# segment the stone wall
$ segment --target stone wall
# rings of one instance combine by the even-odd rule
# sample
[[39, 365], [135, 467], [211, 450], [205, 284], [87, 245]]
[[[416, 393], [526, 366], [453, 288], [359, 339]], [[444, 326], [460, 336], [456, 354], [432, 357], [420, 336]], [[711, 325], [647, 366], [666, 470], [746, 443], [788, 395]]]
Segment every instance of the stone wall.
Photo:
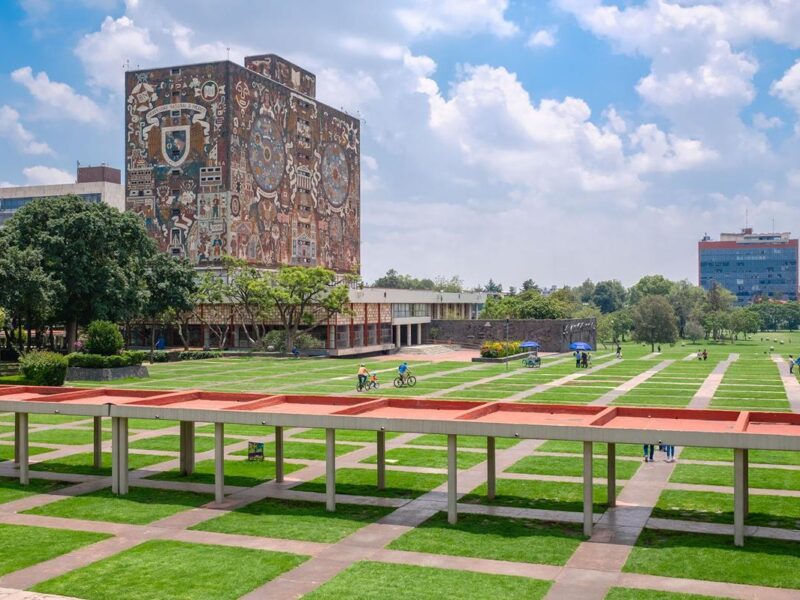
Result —
[[[540, 343], [544, 352], [566, 352], [572, 342], [584, 341], [596, 348], [596, 319], [590, 319], [573, 319], [509, 320], [508, 325], [508, 340], [513, 341], [535, 340]], [[467, 346], [477, 347], [485, 341], [504, 341], [506, 337], [506, 319], [478, 319], [476, 320], [432, 320], [430, 326], [430, 343], [452, 343]]]

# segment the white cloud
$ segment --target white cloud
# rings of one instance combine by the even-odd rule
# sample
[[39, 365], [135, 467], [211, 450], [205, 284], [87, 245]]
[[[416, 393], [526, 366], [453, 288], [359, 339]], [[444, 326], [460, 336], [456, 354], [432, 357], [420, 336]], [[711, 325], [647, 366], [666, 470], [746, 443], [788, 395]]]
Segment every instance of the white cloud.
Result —
[[784, 124], [780, 118], [776, 116], [769, 117], [763, 113], [759, 112], [754, 115], [752, 120], [754, 128], [761, 130], [767, 130], [782, 127]]
[[72, 87], [67, 84], [50, 80], [46, 72], [42, 71], [34, 76], [31, 67], [27, 66], [13, 71], [11, 76], [14, 81], [23, 85], [40, 104], [48, 109], [47, 116], [57, 118], [63, 116], [84, 123], [103, 123], [107, 118], [103, 111], [92, 99], [76, 93]]
[[539, 47], [550, 48], [555, 46], [557, 42], [556, 33], [556, 28], [549, 28], [547, 29], [541, 29], [532, 33], [526, 42], [527, 47], [535, 48]]
[[158, 48], [151, 40], [149, 30], [136, 26], [130, 18], [123, 16], [116, 20], [111, 17], [106, 17], [98, 31], [84, 35], [76, 47], [75, 52], [82, 62], [87, 73], [90, 85], [117, 93], [121, 93], [124, 83], [123, 73], [127, 62], [133, 70], [142, 63], [151, 64], [158, 57]]
[[8, 182], [4, 181], [0, 181], [0, 188], [17, 187], [15, 184]]
[[62, 184], [75, 183], [75, 176], [58, 168], [37, 165], [30, 167], [24, 168], [22, 172], [26, 179], [27, 185], [43, 185]]
[[796, 112], [800, 113], [800, 59], [796, 63], [785, 72], [782, 78], [772, 83], [770, 90], [771, 94], [779, 98], [791, 106]]
[[508, 6], [508, 0], [416, 0], [410, 7], [397, 9], [395, 14], [400, 23], [413, 35], [441, 33], [451, 34], [486, 31], [500, 38], [512, 36], [518, 32], [518, 26], [505, 18], [505, 12]]
[[664, 133], [655, 124], [645, 124], [638, 127], [630, 137], [631, 146], [640, 152], [631, 157], [631, 164], [635, 171], [639, 173], [656, 172], [669, 173], [696, 168], [717, 158], [716, 152], [703, 147], [702, 143], [696, 140], [681, 138], [673, 134]]
[[183, 58], [193, 62], [226, 60], [229, 56], [232, 61], [242, 64], [245, 56], [260, 53], [257, 49], [237, 44], [220, 41], [209, 42], [198, 44], [193, 44], [194, 33], [191, 28], [176, 22], [169, 30], [176, 49]]
[[22, 125], [19, 113], [14, 109], [6, 105], [0, 105], [0, 138], [5, 138], [10, 140], [14, 143], [18, 150], [24, 153], [36, 155], [53, 154], [53, 151], [48, 144], [36, 140], [35, 136]]

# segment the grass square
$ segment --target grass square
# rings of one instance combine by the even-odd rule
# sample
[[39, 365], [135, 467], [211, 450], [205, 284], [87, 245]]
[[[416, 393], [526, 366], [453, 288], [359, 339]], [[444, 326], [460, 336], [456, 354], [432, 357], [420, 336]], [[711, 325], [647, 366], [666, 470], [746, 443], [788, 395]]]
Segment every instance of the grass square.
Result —
[[[520, 460], [507, 469], [506, 472], [513, 473], [521, 473], [543, 475], [583, 477], [583, 459], [579, 457], [538, 456], [534, 455], [525, 457]], [[637, 461], [627, 460], [617, 460], [616, 465], [616, 477], [623, 480], [631, 479], [641, 464]], [[594, 458], [592, 462], [593, 466], [593, 476], [604, 478], [607, 474], [607, 459]]]
[[646, 589], [632, 588], [612, 587], [609, 591], [604, 600], [640, 600], [645, 597], [648, 600], [719, 600], [719, 597], [714, 597], [702, 595]]
[[[245, 425], [224, 423], [224, 434], [228, 435], [248, 437], [254, 441], [261, 441], [266, 437], [274, 434], [274, 427], [261, 425]], [[213, 423], [195, 428], [198, 433], [215, 433], [215, 427]]]
[[[82, 453], [49, 460], [30, 465], [31, 471], [39, 471], [88, 475], [111, 476], [112, 454], [104, 452], [102, 456], [102, 466], [99, 470], [93, 467], [93, 453]], [[139, 469], [168, 460], [162, 456], [136, 454], [130, 453], [129, 458], [129, 470]]]
[[[536, 452], [541, 452], [560, 453], [582, 455], [583, 451], [583, 443], [578, 441], [556, 440], [549, 440], [537, 448]], [[642, 457], [643, 450], [641, 445], [631, 444], [616, 444], [615, 452], [617, 456], [635, 457]], [[593, 456], [607, 456], [608, 449], [606, 443], [593, 443]]]
[[[62, 445], [85, 445], [93, 443], [93, 431], [88, 429], [81, 430], [77, 429], [47, 429], [49, 430], [33, 431], [29, 433], [29, 442], [33, 444], [38, 443], [42, 443]], [[111, 432], [106, 430], [102, 430], [102, 439], [107, 440], [111, 438]]]
[[[726, 486], [732, 487], [734, 482], [733, 466], [689, 465], [680, 463], [675, 469], [670, 481], [677, 483]], [[800, 471], [795, 470], [760, 468], [750, 467], [749, 472], [749, 488], [764, 489], [800, 490]]]
[[56, 517], [142, 525], [147, 524], [197, 506], [207, 503], [214, 499], [212, 495], [181, 491], [131, 487], [125, 496], [114, 495], [109, 488], [82, 495], [71, 497], [25, 511], [26, 514], [32, 514]]
[[[385, 474], [386, 478], [384, 490], [378, 490], [376, 486], [377, 482], [377, 472], [371, 469], [343, 468], [336, 471], [336, 492], [339, 494], [414, 499], [446, 482], [447, 478], [444, 474], [415, 473], [396, 470], [387, 470]], [[298, 491], [325, 493], [326, 489], [325, 476], [316, 479], [297, 486], [291, 489]]]
[[[2, 461], [13, 460], [13, 444], [0, 444], [0, 462]], [[29, 446], [28, 451], [29, 457], [35, 455], [55, 451], [51, 448], [48, 448], [36, 446]]]
[[328, 512], [324, 503], [290, 500], [283, 500], [267, 498], [194, 526], [190, 529], [225, 533], [331, 543], [338, 541], [369, 523], [375, 521], [392, 512], [393, 508], [338, 503], [335, 512]]
[[[444, 451], [416, 448], [404, 448], [389, 449], [386, 453], [386, 465], [393, 465], [447, 469], [448, 453]], [[457, 452], [457, 469], [466, 469], [486, 461], [485, 453], [466, 452]], [[371, 464], [377, 463], [377, 456], [373, 456], [361, 461], [362, 463]]]
[[338, 600], [342, 598], [356, 598], [360, 600], [418, 600], [422, 598], [437, 598], [449, 600], [495, 600], [499, 598], [524, 598], [528, 600], [537, 600], [543, 598], [549, 589], [552, 582], [516, 576], [477, 573], [473, 572], [438, 568], [363, 561], [351, 566], [313, 592], [304, 596], [304, 600]]
[[51, 493], [68, 485], [58, 481], [39, 479], [31, 479], [28, 485], [21, 485], [17, 478], [2, 477], [0, 480], [0, 504], [2, 504], [34, 495], [46, 493]]
[[[800, 452], [790, 451], [749, 450], [749, 460], [750, 464], [800, 465]], [[687, 447], [682, 450], [680, 457], [683, 460], [713, 461], [733, 463], [733, 450], [729, 449], [719, 448]]]
[[176, 427], [179, 425], [179, 421], [155, 419], [146, 419], [130, 418], [128, 421], [128, 426], [130, 430], [152, 430]]
[[296, 567], [305, 561], [307, 557], [285, 553], [173, 541], [154, 540], [143, 543], [128, 550], [36, 585], [32, 591], [78, 597], [90, 600], [150, 600], [154, 598], [169, 598], [173, 600], [232, 600], [238, 598], [283, 573]]
[[[583, 483], [578, 483], [509, 479], [498, 478], [496, 482], [495, 499], [491, 502], [487, 497], [487, 487], [485, 483], [460, 499], [462, 503], [505, 506], [546, 510], [577, 512], [583, 512]], [[602, 513], [607, 507], [607, 485], [593, 485], [594, 512]], [[617, 492], [622, 491], [622, 486], [617, 486]]]
[[[340, 430], [336, 429], [336, 441], [362, 442], [367, 443], [375, 443], [377, 439], [377, 435], [376, 431], [366, 430]], [[311, 429], [291, 435], [291, 438], [302, 439], [324, 440], [326, 436], [324, 429]], [[402, 434], [395, 432], [385, 432], [385, 439], [389, 440], [397, 437]]]
[[[130, 442], [130, 449], [140, 449], [162, 451], [171, 451], [177, 453], [180, 451], [180, 436], [169, 434]], [[203, 436], [195, 436], [195, 453], [205, 452], [213, 449], [215, 445], [215, 441], [213, 437]], [[228, 445], [241, 442], [241, 440], [230, 438], [225, 438], [223, 444]]]
[[583, 540], [587, 539], [582, 533], [580, 524], [559, 523], [526, 519], [517, 519], [475, 514], [459, 514], [457, 525], [449, 525], [446, 513], [440, 512], [394, 541], [389, 545], [390, 549], [520, 562], [532, 562], [551, 565], [564, 565]]
[[[265, 482], [275, 478], [275, 462], [267, 460], [262, 461], [226, 460], [224, 464], [225, 476], [225, 485], [247, 487], [251, 487]], [[193, 474], [186, 476], [182, 475], [178, 469], [153, 474], [148, 479], [209, 484], [214, 485], [215, 464], [213, 460], [205, 460], [197, 463]], [[286, 474], [302, 469], [303, 465], [284, 463], [284, 470]]]
[[[299, 442], [283, 441], [284, 457], [288, 459], [305, 460], [314, 460], [321, 461], [325, 460], [326, 454], [326, 445], [312, 442]], [[351, 444], [341, 444], [337, 443], [335, 446], [335, 454], [338, 456], [352, 452], [363, 447]], [[275, 442], [267, 442], [264, 446], [264, 452], [265, 456], [275, 456]], [[245, 449], [231, 453], [234, 455], [247, 455], [247, 450]]]
[[0, 538], [3, 542], [0, 546], [0, 576], [59, 556], [88, 545], [107, 539], [112, 536], [98, 533], [18, 525], [0, 524]]
[[[415, 438], [408, 443], [408, 445], [419, 446], [447, 446], [447, 435], [426, 434]], [[457, 447], [462, 448], [472, 448], [485, 449], [487, 445], [487, 438], [482, 436], [457, 436]], [[519, 443], [520, 439], [510, 438], [495, 438], [495, 447], [498, 449], [506, 449], [514, 446]]]
[[743, 548], [734, 546], [733, 536], [725, 535], [700, 534], [661, 530], [644, 529], [622, 571], [664, 576], [784, 588], [800, 589], [800, 543], [762, 538], [748, 537]]

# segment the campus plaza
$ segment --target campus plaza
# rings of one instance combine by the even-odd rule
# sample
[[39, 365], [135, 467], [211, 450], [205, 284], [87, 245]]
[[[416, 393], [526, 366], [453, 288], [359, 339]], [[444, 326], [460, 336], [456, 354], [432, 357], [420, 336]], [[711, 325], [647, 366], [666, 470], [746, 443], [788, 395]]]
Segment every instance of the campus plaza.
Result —
[[[417, 357], [409, 363], [419, 382], [415, 389], [390, 387], [356, 395], [353, 389], [358, 360], [233, 358], [152, 366], [150, 379], [120, 382], [107, 392], [99, 384], [73, 383], [87, 392], [60, 388], [45, 401], [32, 390], [5, 388], [0, 446], [4, 451], [0, 512], [9, 539], [0, 587], [77, 597], [158, 597], [177, 587], [182, 597], [286, 597], [375, 597], [487, 597], [501, 592], [548, 598], [683, 598], [679, 592], [726, 598], [798, 598], [800, 463], [796, 436], [777, 432], [796, 423], [800, 394], [784, 357], [769, 352], [765, 343], [749, 342], [709, 346], [709, 361], [696, 361], [697, 347], [676, 345], [655, 354], [641, 345], [623, 345], [623, 360], [615, 359], [613, 348], [596, 350], [592, 369], [576, 369], [571, 354], [545, 355], [541, 369]], [[678, 446], [676, 464], [657, 451], [654, 463], [642, 461], [642, 443], [660, 441]], [[366, 361], [385, 382], [396, 372], [398, 357]], [[265, 461], [248, 461], [248, 443], [263, 442]], [[631, 415], [659, 424], [613, 426]], [[686, 408], [701, 419], [662, 418]], [[742, 439], [781, 440], [752, 445]], [[617, 414], [601, 427], [590, 423]]]

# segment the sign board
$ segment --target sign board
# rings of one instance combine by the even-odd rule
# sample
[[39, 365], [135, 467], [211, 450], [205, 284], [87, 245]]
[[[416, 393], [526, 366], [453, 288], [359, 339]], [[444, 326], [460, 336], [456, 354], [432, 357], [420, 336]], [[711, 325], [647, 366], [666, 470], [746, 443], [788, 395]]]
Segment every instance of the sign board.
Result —
[[248, 461], [264, 461], [264, 442], [254, 442], [250, 441], [248, 444]]

